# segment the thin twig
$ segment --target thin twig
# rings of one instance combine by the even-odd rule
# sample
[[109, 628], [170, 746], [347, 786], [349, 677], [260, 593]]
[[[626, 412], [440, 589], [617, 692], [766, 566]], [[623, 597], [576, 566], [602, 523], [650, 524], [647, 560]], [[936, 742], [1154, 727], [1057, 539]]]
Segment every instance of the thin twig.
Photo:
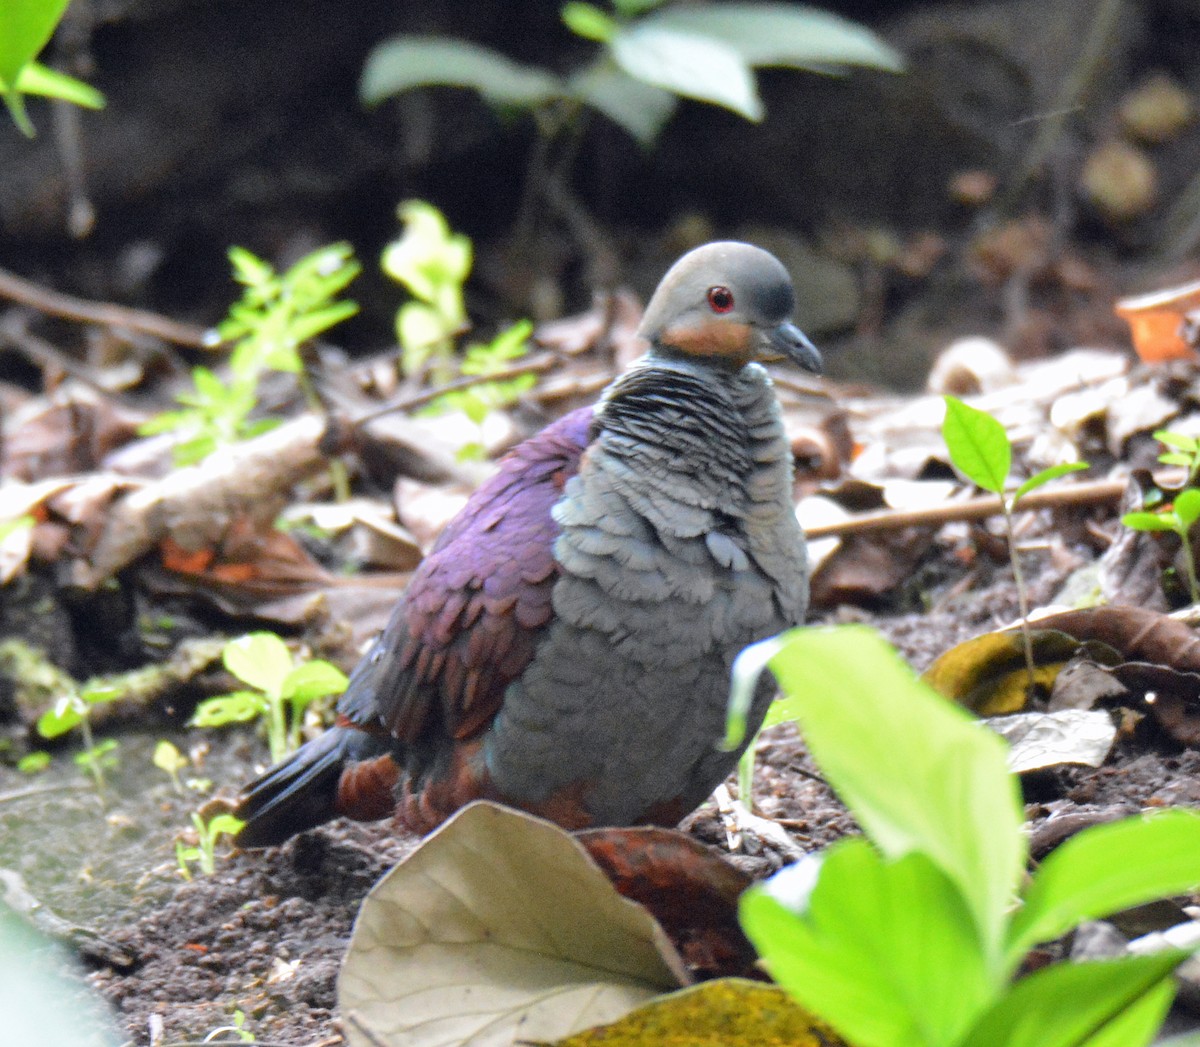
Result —
[[69, 791], [90, 792], [91, 786], [74, 783], [60, 783], [56, 784], [32, 787], [0, 793], [0, 804], [34, 798], [46, 794]]
[[201, 349], [208, 345], [205, 329], [192, 325], [175, 321], [157, 314], [112, 303], [90, 301], [43, 287], [0, 267], [0, 296], [35, 309], [42, 313], [80, 322], [92, 323], [143, 333], [172, 343]]
[[[916, 526], [939, 526], [946, 523], [982, 519], [1002, 514], [1003, 510], [1000, 496], [986, 495], [959, 503], [950, 503], [926, 509], [906, 510], [879, 510], [839, 521], [804, 528], [809, 539], [896, 530]], [[1127, 488], [1125, 480], [1099, 480], [1037, 491], [1024, 495], [1020, 503], [1020, 511], [1068, 506], [1105, 504], [1119, 501]]]
[[461, 378], [438, 387], [399, 397], [382, 406], [354, 418], [354, 425], [362, 425], [382, 416], [399, 411], [407, 411], [430, 403], [443, 395], [490, 382], [502, 382], [530, 373], [543, 373], [553, 369], [559, 362], [559, 354], [548, 352], [524, 360], [510, 367], [484, 375], [474, 375]]

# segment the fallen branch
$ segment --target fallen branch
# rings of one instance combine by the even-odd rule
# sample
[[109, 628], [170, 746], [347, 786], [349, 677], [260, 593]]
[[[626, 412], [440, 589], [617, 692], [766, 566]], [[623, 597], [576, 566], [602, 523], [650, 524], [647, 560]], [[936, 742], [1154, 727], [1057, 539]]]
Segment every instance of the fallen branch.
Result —
[[[984, 519], [1002, 514], [1000, 496], [986, 495], [962, 502], [915, 510], [880, 510], [825, 524], [805, 527], [807, 538], [841, 537], [879, 531], [892, 531], [910, 527], [937, 526], [951, 522]], [[1077, 505], [1094, 505], [1118, 502], [1127, 489], [1126, 480], [1098, 480], [1036, 491], [1022, 497], [1018, 508], [1022, 511]]]
[[194, 348], [203, 348], [209, 345], [206, 329], [176, 321], [151, 312], [109, 303], [91, 301], [46, 288], [18, 276], [0, 267], [0, 296], [30, 307], [48, 315], [142, 333], [173, 343]]

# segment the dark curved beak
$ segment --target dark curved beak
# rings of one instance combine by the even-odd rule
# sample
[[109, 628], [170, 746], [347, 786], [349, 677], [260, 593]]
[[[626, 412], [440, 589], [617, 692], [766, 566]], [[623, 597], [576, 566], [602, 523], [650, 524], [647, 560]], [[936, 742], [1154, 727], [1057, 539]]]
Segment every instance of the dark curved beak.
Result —
[[790, 322], [786, 322], [765, 331], [767, 344], [770, 349], [808, 371], [815, 374], [821, 374], [823, 362], [820, 352], [800, 329]]

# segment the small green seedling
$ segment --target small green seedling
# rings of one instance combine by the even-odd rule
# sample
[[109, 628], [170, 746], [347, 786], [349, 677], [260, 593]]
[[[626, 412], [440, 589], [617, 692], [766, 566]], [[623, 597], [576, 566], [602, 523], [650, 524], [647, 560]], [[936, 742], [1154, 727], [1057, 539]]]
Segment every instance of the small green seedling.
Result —
[[[235, 278], [245, 288], [241, 298], [211, 336], [212, 346], [233, 342], [227, 381], [206, 367], [193, 369], [193, 389], [177, 396], [181, 410], [161, 412], [138, 428], [143, 436], [173, 431], [181, 438], [174, 451], [176, 464], [185, 465], [199, 462], [218, 449], [276, 427], [277, 419], [251, 418], [258, 405], [258, 385], [265, 371], [280, 371], [295, 374], [311, 407], [317, 408], [321, 405], [305, 369], [299, 347], [357, 312], [357, 304], [336, 298], [362, 269], [348, 244], [338, 243], [312, 251], [281, 275], [268, 263], [239, 246], [229, 250]], [[346, 493], [344, 470], [333, 477], [340, 493]]]
[[222, 835], [235, 836], [244, 823], [233, 815], [226, 813], [215, 815], [206, 824], [198, 812], [192, 812], [190, 816], [192, 825], [197, 835], [198, 842], [197, 846], [186, 846], [180, 841], [176, 841], [176, 852], [177, 864], [185, 879], [191, 879], [189, 863], [197, 863], [203, 875], [210, 876], [215, 872], [215, 849], [217, 842]]
[[305, 708], [313, 701], [343, 692], [348, 682], [344, 673], [327, 661], [315, 659], [297, 663], [283, 641], [273, 633], [257, 632], [230, 641], [224, 648], [223, 661], [227, 670], [252, 688], [207, 699], [199, 704], [190, 722], [192, 726], [215, 727], [265, 718], [271, 759], [277, 761], [299, 746]]
[[1088, 468], [1087, 462], [1061, 463], [1041, 471], [1019, 484], [1011, 495], [1004, 493], [1010, 481], [1012, 447], [1003, 426], [989, 414], [971, 407], [954, 397], [945, 396], [946, 412], [942, 432], [953, 464], [980, 488], [1000, 496], [1009, 553], [1018, 594], [1024, 653], [1031, 689], [1035, 679], [1035, 667], [1028, 621], [1029, 615], [1028, 598], [1023, 576], [1012, 517], [1015, 507], [1024, 495], [1063, 475]]
[[[473, 254], [471, 242], [464, 234], [453, 232], [443, 214], [425, 201], [413, 200], [402, 204], [397, 212], [404, 223], [404, 233], [386, 248], [381, 259], [384, 272], [403, 285], [413, 299], [399, 307], [395, 329], [402, 350], [401, 363], [405, 374], [414, 375], [426, 371], [435, 383], [444, 384], [458, 377], [484, 377], [498, 373], [526, 355], [533, 327], [529, 321], [521, 321], [500, 332], [490, 343], [469, 343], [460, 364], [454, 364], [459, 337], [470, 328], [464, 305], [464, 286], [471, 270]], [[479, 428], [491, 411], [511, 404], [537, 381], [533, 374], [523, 374], [508, 379], [482, 382], [438, 396], [425, 410], [432, 413], [460, 410]], [[458, 450], [459, 458], [482, 457], [482, 443], [472, 440]]]
[[1200, 472], [1200, 438], [1172, 432], [1168, 430], [1160, 430], [1153, 434], [1154, 438], [1172, 449], [1159, 455], [1157, 460], [1164, 464], [1183, 466], [1188, 472], [1185, 487], [1194, 485]]
[[[431, 413], [458, 409], [476, 426], [482, 438], [483, 423], [492, 411], [512, 404], [536, 383], [536, 376], [530, 372], [509, 378], [476, 383], [468, 388], [450, 391], [436, 398], [429, 406]], [[498, 334], [490, 343], [469, 345], [460, 368], [462, 376], [481, 377], [497, 374], [527, 353], [533, 326], [530, 321], [520, 321]], [[481, 440], [467, 442], [457, 450], [459, 460], [484, 457], [484, 448]]]
[[1194, 604], [1200, 603], [1200, 586], [1197, 579], [1197, 570], [1190, 535], [1192, 527], [1200, 517], [1200, 489], [1190, 486], [1177, 494], [1170, 508], [1155, 512], [1140, 511], [1124, 514], [1121, 519], [1122, 524], [1136, 531], [1170, 531], [1176, 534], [1180, 540], [1191, 599]]
[[38, 735], [47, 739], [56, 738], [78, 727], [83, 739], [83, 749], [74, 756], [75, 762], [92, 776], [98, 791], [103, 793], [105, 789], [105, 771], [117, 766], [116, 750], [119, 744], [112, 738], [98, 744], [93, 735], [90, 719], [95, 707], [116, 701], [123, 693], [121, 688], [98, 681], [91, 681], [77, 688], [73, 683], [66, 687], [52, 708], [43, 713], [37, 722]]
[[1184, 809], [1166, 810], [1086, 829], [1062, 844], [1027, 878], [1028, 853], [1019, 783], [1007, 770], [1005, 742], [919, 680], [881, 637], [863, 626], [797, 629], [746, 650], [735, 665], [728, 744], [744, 738], [746, 714], [762, 667], [769, 665], [822, 773], [850, 810], [867, 838], [847, 838], [743, 893], [739, 908], [742, 925], [774, 978], [807, 1010], [832, 1025], [847, 1042], [885, 1047], [1139, 1047], [1151, 1041], [1175, 993], [1172, 972], [1190, 953], [1178, 950], [1106, 960], [1055, 963], [1018, 978], [1023, 961], [1036, 944], [1061, 937], [1076, 925], [1166, 896], [1189, 893], [1200, 883], [1200, 814]]
[[61, 99], [86, 108], [101, 109], [105, 103], [103, 95], [85, 83], [36, 61], [37, 56], [47, 44], [66, 10], [69, 0], [5, 0], [0, 7], [0, 91], [14, 123], [28, 137], [34, 137], [35, 131], [25, 108], [24, 95], [33, 94]]
[[36, 750], [26, 754], [17, 761], [17, 770], [21, 773], [31, 775], [40, 773], [48, 768], [51, 762], [51, 757], [49, 753], [43, 750]]
[[463, 288], [472, 266], [473, 252], [470, 240], [464, 234], [452, 232], [446, 219], [438, 209], [425, 201], [411, 200], [399, 205], [398, 214], [404, 225], [402, 235], [386, 247], [380, 262], [385, 273], [404, 286], [413, 299], [401, 306], [396, 315], [396, 335], [402, 350], [402, 364], [405, 374], [413, 375], [428, 365], [434, 382], [445, 383], [454, 377], [452, 362], [456, 338], [468, 328]]
[[[257, 1042], [255, 1035], [244, 1028], [246, 1017], [244, 1012], [239, 1009], [234, 1009], [232, 1017], [232, 1023], [215, 1028], [205, 1035], [202, 1043], [228, 1043], [237, 1042], [253, 1044]], [[231, 1032], [237, 1037], [236, 1041], [224, 1039], [218, 1040], [217, 1037], [222, 1037]]]
[[152, 758], [153, 764], [169, 776], [176, 792], [182, 796], [185, 792], [184, 786], [179, 773], [187, 768], [189, 761], [172, 742], [164, 739], [157, 742]]

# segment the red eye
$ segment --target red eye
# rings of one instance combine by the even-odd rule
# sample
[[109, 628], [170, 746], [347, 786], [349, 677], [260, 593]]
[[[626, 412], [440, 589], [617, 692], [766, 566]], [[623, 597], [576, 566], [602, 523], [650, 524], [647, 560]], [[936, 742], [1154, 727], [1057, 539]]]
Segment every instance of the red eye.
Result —
[[734, 295], [726, 286], [716, 286], [709, 289], [707, 293], [707, 300], [710, 307], [715, 313], [726, 313], [734, 308]]

